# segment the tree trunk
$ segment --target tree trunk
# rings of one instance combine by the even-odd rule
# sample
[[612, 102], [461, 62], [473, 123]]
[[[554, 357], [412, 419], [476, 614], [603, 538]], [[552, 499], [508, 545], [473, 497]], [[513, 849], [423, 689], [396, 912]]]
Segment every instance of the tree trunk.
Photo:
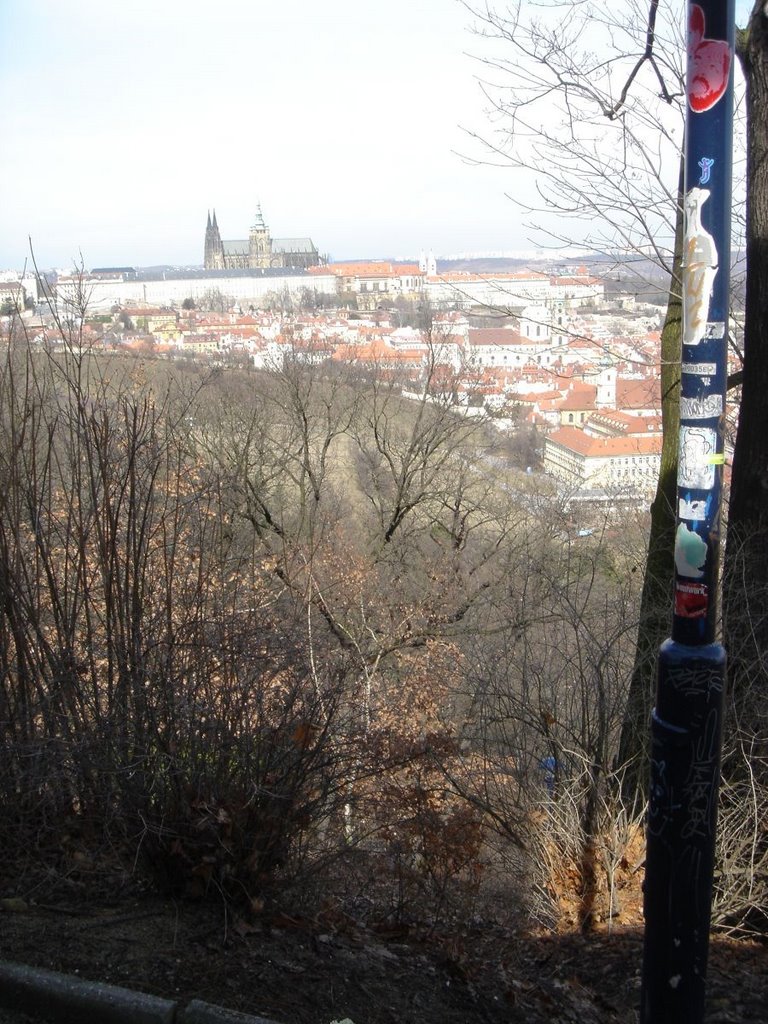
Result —
[[644, 799], [648, 773], [648, 754], [650, 743], [650, 713], [654, 698], [657, 656], [661, 644], [670, 633], [671, 621], [677, 481], [682, 313], [682, 258], [684, 225], [682, 195], [684, 165], [681, 157], [673, 268], [666, 315], [661, 337], [661, 387], [663, 439], [659, 474], [655, 497], [651, 507], [651, 520], [647, 559], [642, 591], [637, 645], [627, 704], [622, 727], [618, 762], [622, 770], [622, 789], [624, 797], [633, 804]]
[[765, 704], [768, 682], [768, 476], [768, 20], [761, 2], [756, 2], [746, 31], [739, 33], [737, 50], [746, 80], [747, 139], [747, 190], [746, 235], [747, 274], [742, 397], [733, 460], [724, 572], [724, 624], [733, 702], [739, 728], [763, 742], [768, 738]]

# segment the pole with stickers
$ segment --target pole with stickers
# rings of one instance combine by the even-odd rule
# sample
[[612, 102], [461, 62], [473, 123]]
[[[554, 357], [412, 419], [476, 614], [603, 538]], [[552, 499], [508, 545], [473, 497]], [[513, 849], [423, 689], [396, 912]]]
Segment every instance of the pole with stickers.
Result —
[[660, 649], [656, 701], [651, 724], [652, 743], [644, 897], [645, 931], [640, 1017], [643, 1024], [702, 1024], [710, 925], [726, 655], [716, 636], [729, 308], [730, 227], [735, 0], [699, 0], [687, 3], [686, 135], [684, 201], [683, 308], [673, 625], [672, 635]]

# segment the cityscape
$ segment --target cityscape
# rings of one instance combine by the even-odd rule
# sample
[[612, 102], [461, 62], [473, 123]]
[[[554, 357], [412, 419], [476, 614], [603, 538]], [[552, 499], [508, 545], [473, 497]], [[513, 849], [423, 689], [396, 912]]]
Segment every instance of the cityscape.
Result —
[[0, 905], [0, 1024], [103, 1017], [271, 1024], [550, 1024], [568, 1021], [710, 1024], [766, 1019], [768, 913], [768, 455], [765, 154], [768, 99], [768, 5], [743, 0], [603, 5], [572, 0], [390, 0], [390, 4], [139, 1], [5, 2], [0, 17], [5, 126], [0, 175], [6, 205], [0, 249]]
[[418, 389], [435, 363], [451, 373], [443, 378], [457, 408], [469, 415], [487, 415], [500, 433], [529, 432], [531, 467], [551, 475], [572, 502], [614, 503], [618, 500], [648, 500], [655, 489], [661, 448], [660, 331], [664, 313], [661, 296], [645, 302], [599, 263], [588, 266], [575, 260], [541, 261], [482, 260], [444, 261], [427, 252], [412, 262], [377, 259], [325, 263], [311, 238], [273, 239], [259, 207], [247, 240], [222, 243], [215, 212], [208, 212], [202, 268], [100, 268], [38, 275], [4, 272], [0, 285], [6, 327], [16, 315], [33, 344], [57, 344], [56, 325], [77, 323], [78, 346], [168, 360], [183, 358], [269, 370], [289, 358], [314, 365], [344, 362], [397, 374], [405, 389]]

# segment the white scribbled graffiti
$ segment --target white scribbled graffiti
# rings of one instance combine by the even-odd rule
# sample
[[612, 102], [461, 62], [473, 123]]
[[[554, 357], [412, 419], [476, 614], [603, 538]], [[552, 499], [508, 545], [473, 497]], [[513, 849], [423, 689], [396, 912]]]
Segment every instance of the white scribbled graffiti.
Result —
[[716, 450], [717, 438], [715, 430], [699, 426], [681, 426], [679, 448], [678, 487], [710, 490], [715, 484], [715, 467], [718, 461]]
[[682, 419], [703, 419], [718, 418], [723, 410], [723, 398], [719, 393], [700, 397], [680, 397], [680, 414]]

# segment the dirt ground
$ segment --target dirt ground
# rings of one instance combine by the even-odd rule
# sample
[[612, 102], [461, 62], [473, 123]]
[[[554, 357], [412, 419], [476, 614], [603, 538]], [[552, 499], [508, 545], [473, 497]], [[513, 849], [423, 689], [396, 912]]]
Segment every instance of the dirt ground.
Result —
[[[525, 933], [478, 922], [466, 927], [463, 934], [419, 934], [417, 929], [370, 927], [338, 913], [303, 917], [275, 911], [247, 923], [216, 905], [131, 897], [89, 899], [82, 896], [35, 902], [15, 897], [0, 901], [0, 958], [80, 975], [183, 1001], [197, 998], [272, 1019], [280, 1024], [326, 1024], [347, 1019], [357, 1024], [474, 1024], [500, 1022], [605, 1024], [638, 1020], [642, 935], [636, 927], [604, 931], [587, 938], [577, 934]], [[768, 949], [756, 943], [714, 939], [710, 964], [708, 1024], [768, 1020]]]

